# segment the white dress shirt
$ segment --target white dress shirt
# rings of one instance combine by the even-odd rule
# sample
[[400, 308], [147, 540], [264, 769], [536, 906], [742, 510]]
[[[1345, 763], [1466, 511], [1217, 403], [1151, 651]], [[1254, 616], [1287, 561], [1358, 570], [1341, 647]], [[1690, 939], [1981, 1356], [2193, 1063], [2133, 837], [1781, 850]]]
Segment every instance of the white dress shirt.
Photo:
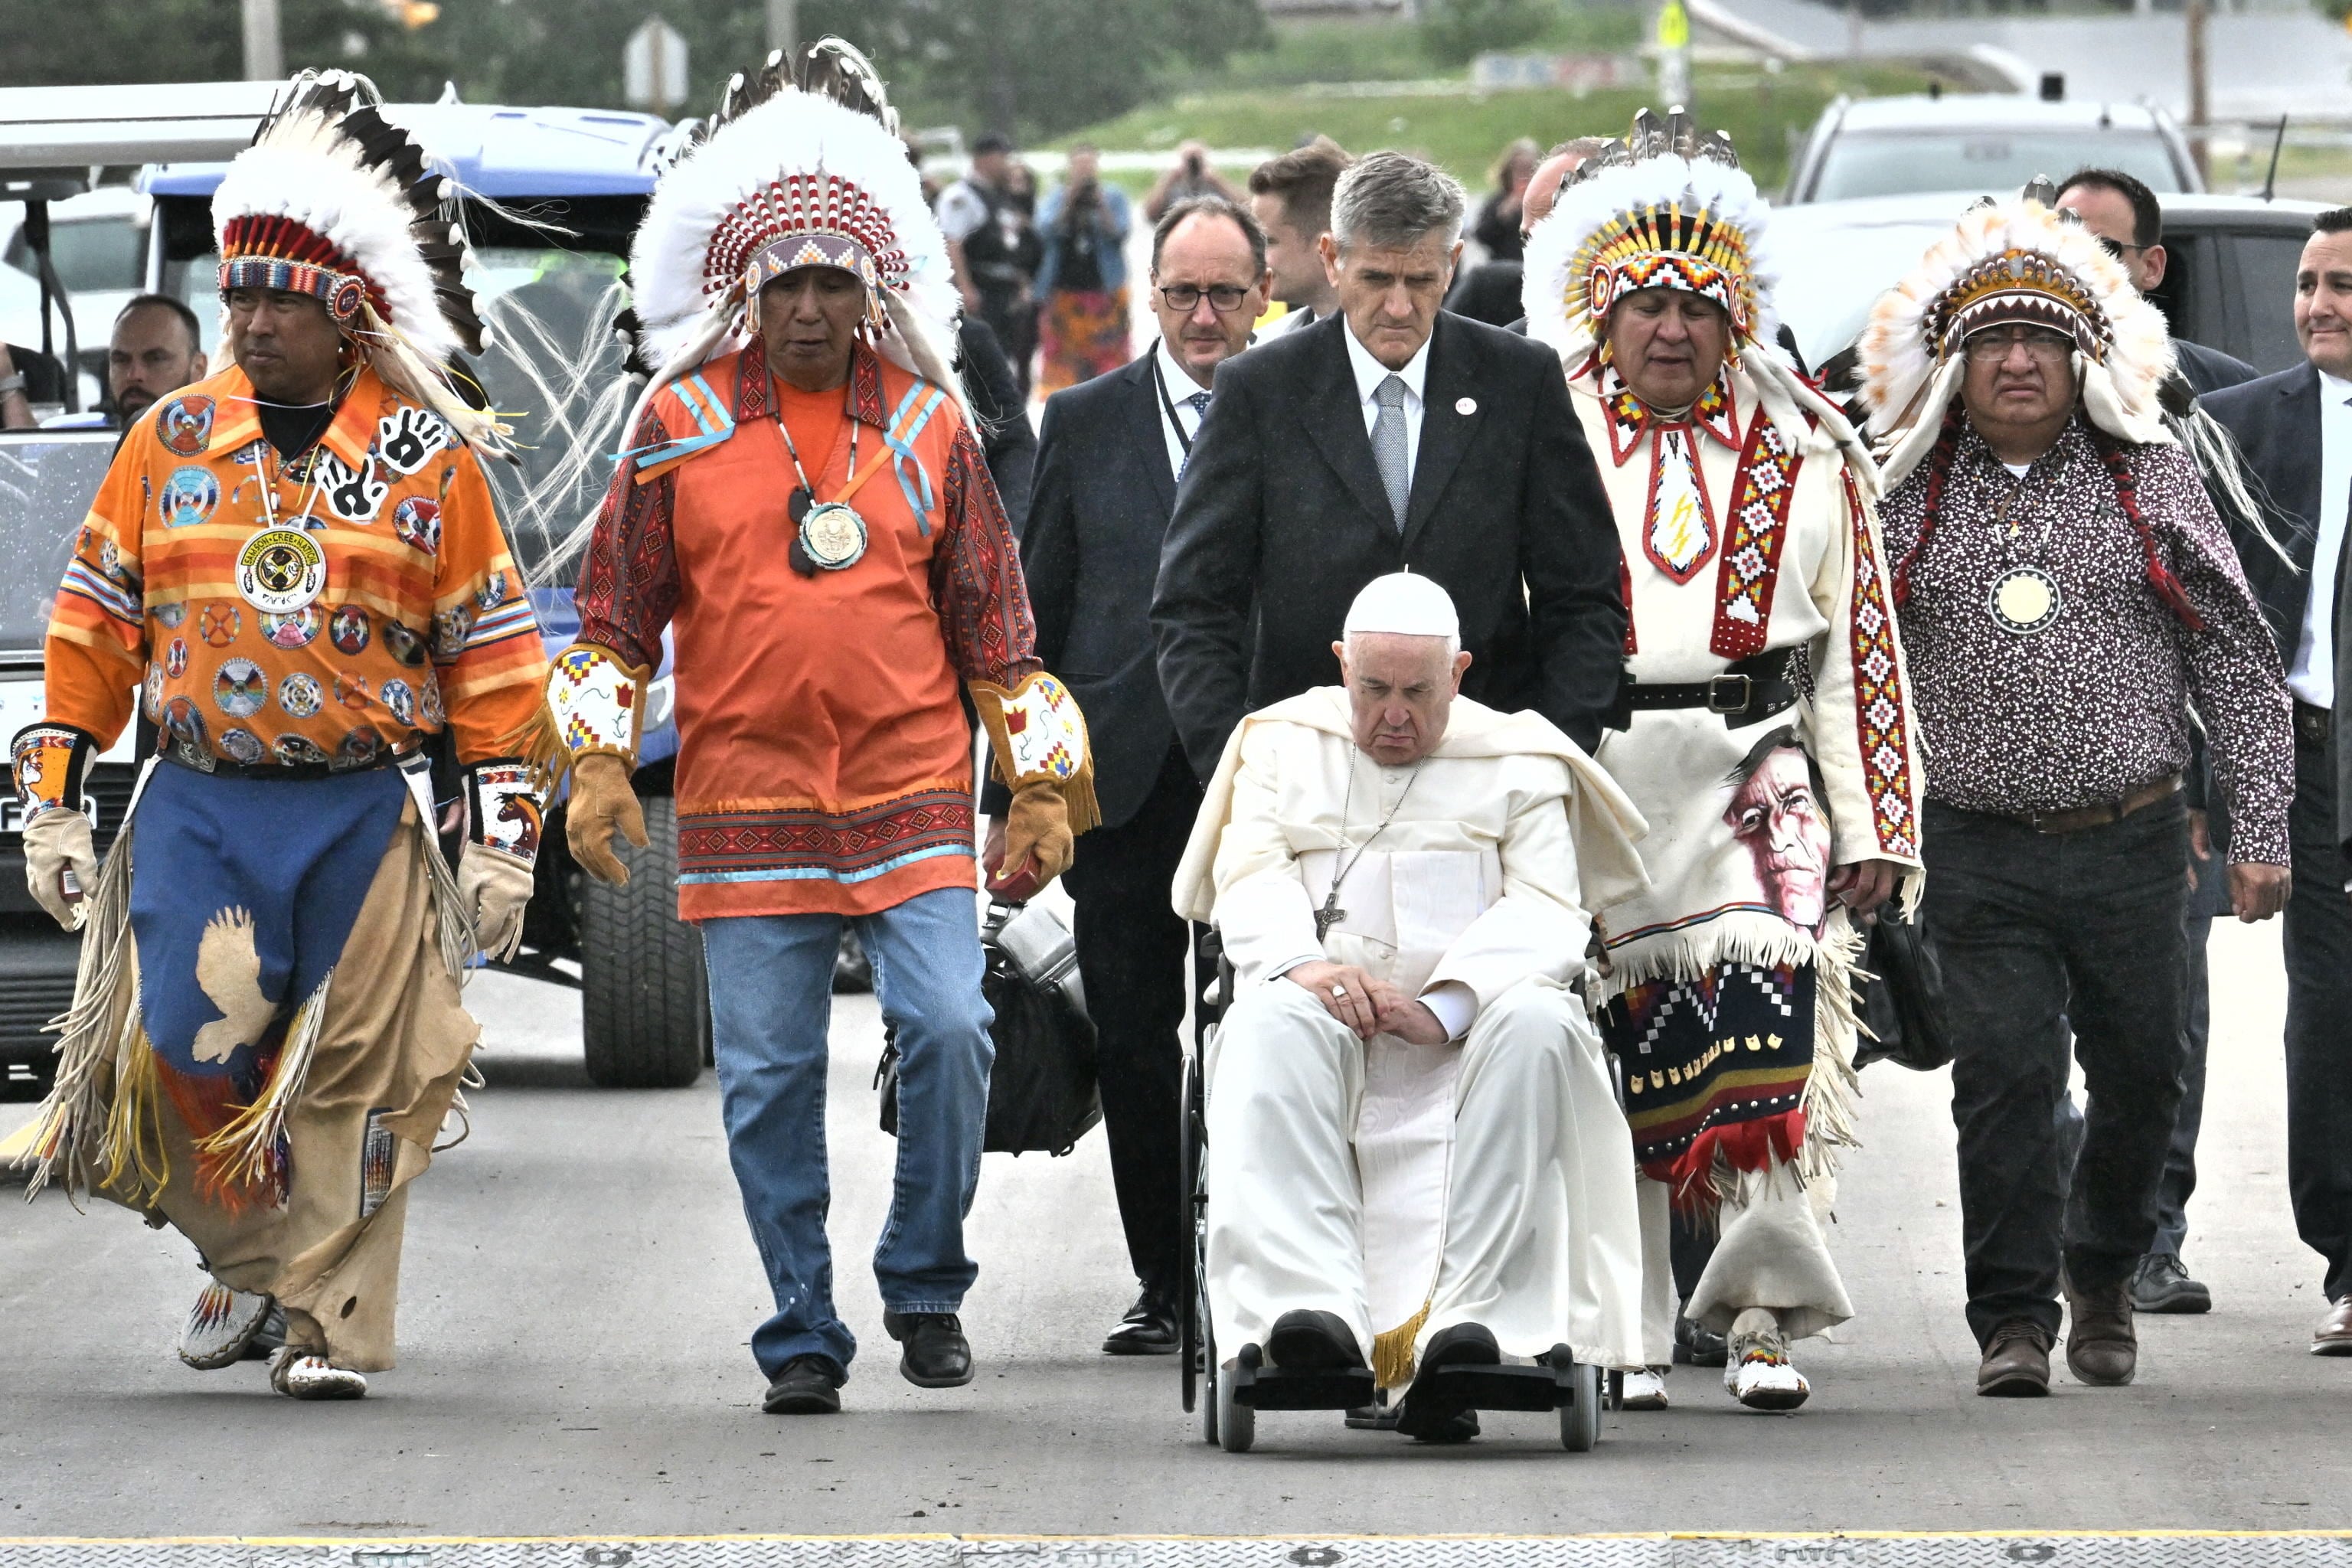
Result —
[[2287, 686], [2295, 699], [2321, 709], [2332, 708], [2336, 685], [2334, 632], [2335, 584], [2346, 531], [2347, 505], [2352, 503], [2352, 383], [2320, 371], [2321, 472], [2315, 540], [2301, 636], [2287, 674]]
[[[1171, 475], [1181, 476], [1186, 456], [1186, 443], [1196, 438], [1205, 413], [1186, 401], [1194, 395], [1208, 390], [1200, 386], [1184, 365], [1172, 354], [1163, 336], [1155, 350], [1158, 374], [1167, 400], [1160, 404], [1160, 422]], [[1155, 402], [1159, 402], [1159, 393], [1155, 390]]]
[[[1429, 342], [1425, 342], [1403, 368], [1394, 373], [1405, 383], [1404, 409], [1408, 483], [1417, 466], [1418, 450], [1424, 417], [1423, 392], [1429, 358]], [[1368, 437], [1380, 413], [1374, 395], [1391, 372], [1373, 357], [1358, 341], [1351, 326], [1343, 328], [1342, 335], [1360, 395], [1360, 406]]]

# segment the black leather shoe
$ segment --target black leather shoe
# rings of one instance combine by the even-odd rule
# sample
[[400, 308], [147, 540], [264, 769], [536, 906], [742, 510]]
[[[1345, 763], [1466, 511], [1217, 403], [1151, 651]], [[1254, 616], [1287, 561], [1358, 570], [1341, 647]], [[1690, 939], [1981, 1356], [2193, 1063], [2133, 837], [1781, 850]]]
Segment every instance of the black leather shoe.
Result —
[[826, 1357], [804, 1353], [788, 1362], [769, 1387], [763, 1400], [764, 1413], [781, 1415], [836, 1414], [840, 1409], [839, 1389], [846, 1375]]
[[959, 1316], [951, 1313], [898, 1313], [885, 1310], [883, 1321], [886, 1332], [903, 1346], [900, 1370], [905, 1379], [918, 1386], [934, 1388], [960, 1386], [971, 1383], [974, 1373], [969, 1344], [961, 1328]]
[[1175, 1304], [1162, 1292], [1146, 1286], [1123, 1319], [1102, 1342], [1103, 1352], [1117, 1355], [1159, 1355], [1174, 1353], [1178, 1348]]
[[1678, 1314], [1675, 1321], [1673, 1360], [1675, 1363], [1710, 1368], [1724, 1368], [1727, 1363], [1728, 1348], [1727, 1337]]
[[1294, 1310], [1282, 1314], [1271, 1329], [1264, 1348], [1266, 1358], [1276, 1368], [1289, 1371], [1351, 1368], [1366, 1365], [1349, 1326], [1337, 1314], [1325, 1310]]
[[[1455, 1400], [1437, 1394], [1437, 1373], [1448, 1365], [1500, 1365], [1500, 1349], [1491, 1331], [1475, 1323], [1460, 1323], [1441, 1330], [1429, 1340], [1402, 1405], [1397, 1429], [1411, 1437], [1434, 1443], [1459, 1443], [1477, 1435], [1475, 1415]], [[1460, 1418], [1468, 1415], [1466, 1429]]]
[[2177, 1254], [2152, 1253], [2143, 1257], [2130, 1282], [2130, 1294], [2135, 1311], [2148, 1313], [2205, 1313], [2211, 1309], [2211, 1295], [2206, 1285], [2189, 1277]]

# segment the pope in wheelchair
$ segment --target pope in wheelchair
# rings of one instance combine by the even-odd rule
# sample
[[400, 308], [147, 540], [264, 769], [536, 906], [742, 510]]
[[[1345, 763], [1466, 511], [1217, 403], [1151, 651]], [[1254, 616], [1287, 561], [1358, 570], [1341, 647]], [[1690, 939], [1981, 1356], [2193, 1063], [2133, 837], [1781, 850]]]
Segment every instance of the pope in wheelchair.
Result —
[[1207, 1429], [1230, 1450], [1248, 1447], [1257, 1409], [1356, 1408], [1392, 1400], [1395, 1427], [1423, 1441], [1461, 1441], [1476, 1435], [1478, 1409], [1559, 1409], [1566, 1446], [1588, 1448], [1598, 1433], [1599, 1371], [1640, 1365], [1641, 1247], [1630, 1139], [1600, 1040], [1578, 993], [1594, 910], [1639, 891], [1641, 817], [1613, 783], [1562, 732], [1534, 712], [1505, 714], [1457, 695], [1467, 656], [1451, 598], [1428, 577], [1401, 574], [1373, 581], [1351, 605], [1339, 652], [1345, 686], [1317, 689], [1247, 716], [1226, 745], [1174, 884], [1178, 912], [1216, 925], [1232, 968], [1229, 1005], [1204, 1044], [1206, 1368], [1213, 1387]]

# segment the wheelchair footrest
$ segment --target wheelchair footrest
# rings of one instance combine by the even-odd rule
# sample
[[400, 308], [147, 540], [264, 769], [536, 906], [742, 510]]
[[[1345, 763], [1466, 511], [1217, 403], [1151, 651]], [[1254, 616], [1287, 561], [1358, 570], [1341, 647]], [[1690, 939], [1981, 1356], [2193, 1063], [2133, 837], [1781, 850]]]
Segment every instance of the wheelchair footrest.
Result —
[[1435, 1375], [1437, 1384], [1451, 1397], [1471, 1409], [1489, 1411], [1509, 1410], [1544, 1412], [1574, 1405], [1575, 1390], [1571, 1376], [1572, 1362], [1561, 1355], [1556, 1365], [1549, 1362], [1531, 1364], [1451, 1365], [1439, 1368]]
[[1262, 1348], [1254, 1343], [1245, 1344], [1234, 1363], [1220, 1370], [1220, 1377], [1231, 1379], [1234, 1403], [1260, 1410], [1314, 1410], [1349, 1409], [1374, 1405], [1377, 1395], [1373, 1373], [1367, 1367], [1286, 1369], [1264, 1364]]

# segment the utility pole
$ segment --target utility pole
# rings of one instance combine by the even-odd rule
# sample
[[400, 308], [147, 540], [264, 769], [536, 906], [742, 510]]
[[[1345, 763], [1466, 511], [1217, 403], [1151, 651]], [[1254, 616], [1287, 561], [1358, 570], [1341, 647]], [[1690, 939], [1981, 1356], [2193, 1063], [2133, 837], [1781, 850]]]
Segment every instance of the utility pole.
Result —
[[244, 78], [249, 80], [278, 80], [285, 76], [278, 0], [241, 0]]
[[1692, 89], [1691, 68], [1691, 23], [1684, 0], [1665, 0], [1657, 16], [1654, 37], [1657, 51], [1658, 95], [1663, 108], [1691, 107]]
[[2192, 143], [2192, 154], [2201, 177], [2210, 180], [2210, 130], [2208, 34], [2208, 0], [2186, 0], [2185, 16], [2189, 81], [2189, 121]]
[[797, 21], [798, 0], [766, 0], [767, 40], [771, 51], [782, 51], [789, 59], [796, 51], [799, 42]]

